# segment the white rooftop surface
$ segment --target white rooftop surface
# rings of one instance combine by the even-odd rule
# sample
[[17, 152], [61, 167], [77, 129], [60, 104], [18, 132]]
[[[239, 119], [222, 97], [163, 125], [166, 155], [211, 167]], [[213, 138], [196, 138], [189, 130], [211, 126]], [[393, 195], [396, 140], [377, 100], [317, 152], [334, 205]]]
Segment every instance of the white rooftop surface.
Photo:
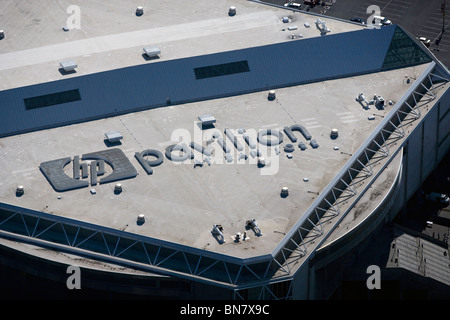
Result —
[[[409, 87], [404, 77], [417, 77], [427, 66], [423, 65], [393, 71], [298, 86], [276, 90], [276, 100], [270, 102], [264, 92], [161, 108], [0, 139], [0, 202], [75, 219], [242, 258], [270, 253], [342, 167], [389, 110], [365, 109], [354, 99], [362, 92], [369, 98], [377, 94], [396, 103]], [[0, 43], [0, 90], [129, 66], [288, 41], [303, 41], [290, 39], [291, 31], [283, 30], [295, 24], [304, 38], [321, 36], [313, 23], [318, 17], [246, 1], [148, 1], [144, 3], [144, 15], [137, 17], [134, 9], [143, 3], [135, 1], [70, 1], [52, 2], [2, 1], [2, 20], [5, 37]], [[237, 163], [237, 151], [233, 147], [234, 163], [228, 164], [222, 156], [217, 158], [222, 162], [195, 168], [193, 162], [177, 164], [167, 159], [148, 176], [133, 155], [149, 148], [164, 152], [165, 147], [178, 141], [177, 132], [188, 132], [195, 142], [206, 144], [207, 137], [215, 130], [223, 134], [224, 128], [253, 130], [280, 129], [294, 124], [304, 125], [321, 146], [300, 151], [296, 143], [292, 159], [287, 158], [282, 146], [290, 141], [285, 134], [278, 158], [272, 153], [273, 174], [264, 174], [251, 156], [243, 163]], [[90, 187], [61, 193], [55, 192], [39, 169], [41, 162], [109, 149], [104, 140], [104, 133], [118, 130], [123, 136], [120, 147], [138, 171], [138, 177], [121, 181], [123, 192], [114, 195], [114, 183], [95, 186], [96, 194], [90, 194]], [[79, 5], [81, 12], [81, 29], [62, 30], [68, 16], [66, 9], [71, 5]], [[235, 243], [232, 238], [236, 232], [245, 232], [245, 220], [255, 218], [263, 234], [259, 237], [247, 230], [248, 241]], [[321, 18], [334, 33], [362, 29], [359, 25]], [[200, 130], [198, 116], [211, 113], [217, 121], [214, 129]], [[76, 73], [63, 75], [58, 71], [59, 61], [74, 60], [78, 66]], [[145, 60], [141, 50], [147, 46], [156, 46], [162, 50], [159, 59]], [[211, 233], [213, 224], [223, 225], [226, 243], [219, 244]], [[16, 185], [24, 185], [25, 194], [19, 198], [15, 195]], [[329, 136], [332, 128], [339, 129], [339, 137], [333, 141]], [[228, 16], [229, 6], [237, 6], [237, 16]], [[289, 197], [280, 197], [281, 187], [289, 187]], [[142, 213], [147, 221], [139, 226], [135, 219]], [[281, 22], [283, 15], [292, 18], [289, 24]], [[311, 28], [304, 28], [303, 22], [310, 22]], [[221, 146], [213, 142], [217, 154]], [[66, 168], [70, 176], [71, 164]], [[376, 120], [367, 120], [373, 114]]]
[[[5, 32], [5, 38], [0, 41], [0, 90], [125, 67], [161, 61], [233, 50], [288, 41], [292, 41], [291, 34], [302, 34], [304, 38], [320, 36], [320, 32], [314, 25], [317, 16], [287, 10], [243, 0], [226, 1], [218, 0], [202, 0], [144, 1], [144, 15], [136, 16], [135, 11], [138, 6], [142, 5], [142, 1], [51, 1], [45, 0], [37, 2], [6, 0], [2, 2], [1, 27]], [[321, 17], [331, 30], [330, 34], [362, 29], [362, 26]], [[59, 71], [59, 63], [66, 60], [74, 60], [78, 66], [75, 73], [61, 75]], [[161, 50], [160, 58], [147, 60], [143, 53], [143, 47], [156, 46]], [[71, 18], [74, 14], [70, 6], [78, 6], [80, 14], [79, 27], [64, 31], [62, 27], [77, 21]], [[236, 6], [237, 14], [229, 17], [228, 11], [231, 6]], [[287, 31], [288, 26], [298, 26], [296, 31]], [[286, 15], [290, 18], [289, 23], [281, 22]], [[310, 22], [311, 28], [304, 27], [304, 22]]]
[[[277, 100], [269, 101], [265, 92], [156, 109], [90, 122], [0, 139], [0, 201], [18, 206], [89, 222], [182, 244], [244, 258], [271, 252], [284, 235], [305, 212], [319, 192], [323, 190], [353, 153], [382, 119], [379, 115], [373, 120], [367, 120], [370, 114], [384, 115], [390, 110], [363, 109], [355, 99], [359, 92], [375, 92], [390, 100], [397, 101], [409, 86], [404, 80], [406, 75], [413, 77], [421, 72], [423, 65], [395, 71], [293, 87], [276, 90]], [[202, 130], [206, 137], [201, 141], [202, 133], [197, 116], [206, 113], [214, 115], [217, 121], [214, 128], [223, 134], [224, 128], [253, 130], [282, 128], [295, 123], [303, 124], [320, 145], [316, 150], [310, 147], [303, 151], [296, 146], [292, 159], [287, 159], [283, 146], [290, 140], [285, 136], [279, 157], [272, 156], [272, 163], [279, 161], [279, 169], [265, 176], [250, 155], [245, 164], [237, 164], [237, 151], [231, 148], [235, 156], [233, 164], [229, 164], [221, 157], [216, 158], [220, 163], [194, 168], [192, 162], [179, 164], [166, 159], [160, 166], [154, 167], [153, 175], [147, 175], [134, 157], [134, 153], [150, 148], [164, 152], [165, 147], [179, 141], [177, 132], [188, 132], [195, 141], [195, 135], [200, 133], [200, 143], [206, 144], [207, 137], [214, 129]], [[136, 178], [121, 181], [124, 192], [114, 195], [114, 183], [95, 186], [96, 194], [90, 194], [90, 187], [59, 193], [55, 192], [39, 169], [41, 162], [108, 149], [104, 142], [104, 133], [112, 130], [121, 131], [123, 138], [119, 146], [140, 173]], [[255, 218], [263, 234], [260, 238], [247, 231], [250, 240], [236, 244], [232, 238], [236, 232], [244, 233], [246, 220]], [[220, 245], [211, 234], [213, 224], [222, 224], [226, 242]], [[16, 185], [24, 185], [25, 195], [16, 198]], [[283, 186], [288, 186], [290, 194], [286, 199], [279, 196]], [[339, 129], [339, 137], [333, 141], [329, 136], [332, 128]], [[139, 214], [144, 214], [147, 220], [142, 226], [135, 221]], [[216, 152], [221, 150], [217, 142], [213, 142]], [[71, 175], [70, 163], [67, 172]], [[304, 182], [304, 176], [310, 181]]]

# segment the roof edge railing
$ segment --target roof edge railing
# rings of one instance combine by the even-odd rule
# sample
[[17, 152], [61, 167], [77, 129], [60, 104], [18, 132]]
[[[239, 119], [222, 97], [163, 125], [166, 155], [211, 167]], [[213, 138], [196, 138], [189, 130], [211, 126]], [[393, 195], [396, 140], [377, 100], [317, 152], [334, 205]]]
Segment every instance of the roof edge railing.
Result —
[[309, 218], [313, 216], [319, 206], [332, 191], [334, 186], [338, 184], [343, 176], [347, 173], [358, 160], [364, 152], [373, 142], [384, 128], [389, 125], [393, 118], [404, 104], [411, 96], [434, 69], [436, 64], [433, 60], [429, 65], [421, 74], [402, 97], [394, 106], [390, 113], [390, 117], [385, 117], [359, 148], [357, 149], [339, 172], [325, 188], [309, 207], [306, 212], [286, 234], [272, 252], [272, 256], [276, 257], [280, 252], [287, 245], [302, 226]]

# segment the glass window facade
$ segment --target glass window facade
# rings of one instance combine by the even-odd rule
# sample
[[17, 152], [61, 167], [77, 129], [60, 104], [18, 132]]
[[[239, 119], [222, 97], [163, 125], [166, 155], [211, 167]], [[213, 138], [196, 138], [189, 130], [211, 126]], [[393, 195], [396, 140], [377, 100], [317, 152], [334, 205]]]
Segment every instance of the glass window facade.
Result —
[[413, 65], [431, 62], [431, 58], [424, 52], [424, 49], [420, 48], [401, 28], [397, 26], [393, 36], [386, 55], [382, 66], [382, 70], [386, 70]]

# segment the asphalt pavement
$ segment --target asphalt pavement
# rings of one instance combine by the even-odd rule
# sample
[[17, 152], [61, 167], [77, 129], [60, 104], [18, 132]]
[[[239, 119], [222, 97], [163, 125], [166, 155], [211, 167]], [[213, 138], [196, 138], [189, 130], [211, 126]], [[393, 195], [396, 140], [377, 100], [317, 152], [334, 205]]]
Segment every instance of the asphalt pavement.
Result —
[[[342, 19], [348, 20], [356, 17], [366, 19], [373, 14], [373, 9], [379, 9], [380, 15], [386, 17], [394, 23], [401, 26], [414, 36], [427, 38], [432, 41], [429, 50], [448, 68], [450, 68], [450, 0], [446, 0], [445, 17], [441, 11], [441, 6], [445, 0], [429, 0], [425, 1], [421, 0], [331, 0], [327, 1], [318, 1], [320, 4], [312, 6], [304, 4], [304, 1], [298, 1], [302, 6], [301, 10], [308, 11]], [[284, 5], [288, 1], [284, 0], [266, 0], [262, 2], [280, 5]]]

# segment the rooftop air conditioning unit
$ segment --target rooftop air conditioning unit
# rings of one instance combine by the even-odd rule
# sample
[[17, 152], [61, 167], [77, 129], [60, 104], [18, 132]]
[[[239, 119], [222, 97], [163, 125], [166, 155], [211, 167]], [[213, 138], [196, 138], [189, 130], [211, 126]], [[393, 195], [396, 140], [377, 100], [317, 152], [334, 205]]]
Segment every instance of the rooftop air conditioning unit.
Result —
[[111, 132], [106, 132], [105, 135], [106, 139], [111, 143], [116, 143], [120, 141], [123, 137], [121, 133], [117, 131], [109, 131]]
[[159, 48], [157, 47], [144, 47], [143, 50], [145, 54], [149, 57], [154, 57], [158, 56], [161, 52]]
[[376, 107], [380, 109], [384, 109], [385, 105], [385, 101], [383, 97], [378, 95], [375, 95], [374, 98], [374, 102]]
[[68, 61], [64, 61], [60, 62], [60, 65], [63, 70], [67, 72], [69, 72], [74, 71], [77, 66], [76, 62], [72, 60], [66, 60]]

